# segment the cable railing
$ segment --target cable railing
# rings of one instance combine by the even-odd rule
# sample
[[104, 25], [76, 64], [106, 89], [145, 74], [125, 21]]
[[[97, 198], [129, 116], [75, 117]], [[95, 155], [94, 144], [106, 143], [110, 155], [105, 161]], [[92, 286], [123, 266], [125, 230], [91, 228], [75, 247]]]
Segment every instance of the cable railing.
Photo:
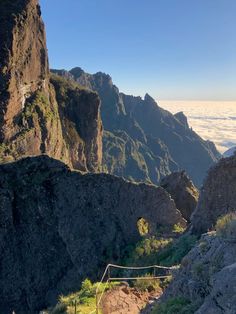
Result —
[[[156, 265], [146, 266], [140, 267], [124, 266], [112, 264], [108, 264], [105, 269], [100, 281], [97, 286], [96, 291], [96, 309], [95, 309], [91, 312], [88, 314], [95, 314], [93, 313], [99, 314], [99, 309], [101, 305], [102, 299], [109, 283], [113, 281], [143, 280], [147, 280], [154, 279], [154, 280], [165, 279], [171, 277], [171, 275], [156, 275], [156, 270], [168, 270], [170, 271], [177, 268], [175, 266], [171, 267], [168, 267]], [[137, 271], [152, 269], [153, 271], [153, 277], [152, 275], [135, 277], [128, 276], [118, 277], [119, 276], [113, 277], [111, 275], [111, 269], [133, 270], [139, 270]], [[105, 281], [105, 285], [104, 285], [102, 290], [100, 291], [101, 286]], [[106, 277], [106, 282], [105, 280]]]

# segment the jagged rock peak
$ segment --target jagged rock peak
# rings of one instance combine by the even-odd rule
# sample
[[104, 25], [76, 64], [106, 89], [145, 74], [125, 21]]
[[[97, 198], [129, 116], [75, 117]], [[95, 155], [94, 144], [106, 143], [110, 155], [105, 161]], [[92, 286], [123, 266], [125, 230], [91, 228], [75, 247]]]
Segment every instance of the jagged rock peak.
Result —
[[179, 172], [174, 172], [168, 176], [162, 179], [160, 184], [171, 196], [174, 199], [176, 206], [180, 211], [184, 218], [188, 221], [190, 221], [190, 218], [197, 205], [199, 194], [198, 190], [188, 176], [184, 170]]
[[189, 128], [189, 126], [187, 118], [183, 112], [182, 111], [177, 113], [174, 115], [186, 128]]
[[1, 139], [9, 139], [12, 135], [12, 131], [11, 125], [14, 119], [24, 107], [26, 99], [38, 90], [43, 90], [48, 96], [48, 87], [49, 73], [45, 31], [43, 22], [41, 18], [41, 11], [37, 0], [24, 0], [12, 1], [4, 0], [0, 2], [0, 58], [1, 62], [0, 71], [0, 119]]
[[154, 103], [156, 104], [156, 100], [155, 102], [154, 98], [152, 98], [147, 92], [144, 97], [144, 101]]

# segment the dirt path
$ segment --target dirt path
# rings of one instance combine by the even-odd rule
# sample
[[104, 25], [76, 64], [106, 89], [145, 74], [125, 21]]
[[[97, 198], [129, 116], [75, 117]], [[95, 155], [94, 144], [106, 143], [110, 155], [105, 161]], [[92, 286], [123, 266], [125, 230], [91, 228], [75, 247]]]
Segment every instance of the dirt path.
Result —
[[124, 285], [116, 287], [106, 293], [103, 298], [102, 305], [102, 314], [140, 314], [141, 310], [145, 308], [148, 304], [149, 305], [156, 299], [160, 296], [160, 292], [142, 292], [135, 290], [137, 289], [130, 288]]

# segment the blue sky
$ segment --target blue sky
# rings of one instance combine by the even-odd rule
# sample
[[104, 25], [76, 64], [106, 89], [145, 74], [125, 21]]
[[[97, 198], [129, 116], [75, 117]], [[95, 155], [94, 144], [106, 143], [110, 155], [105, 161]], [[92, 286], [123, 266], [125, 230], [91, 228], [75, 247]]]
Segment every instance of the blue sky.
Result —
[[191, 100], [236, 100], [236, 0], [63, 0], [40, 0], [43, 16], [47, 29], [47, 35], [50, 63], [51, 68], [62, 68], [69, 69], [76, 66], [80, 66], [86, 71], [92, 73], [99, 71], [109, 73], [112, 77], [115, 84], [125, 93], [143, 96], [147, 92], [156, 99]]

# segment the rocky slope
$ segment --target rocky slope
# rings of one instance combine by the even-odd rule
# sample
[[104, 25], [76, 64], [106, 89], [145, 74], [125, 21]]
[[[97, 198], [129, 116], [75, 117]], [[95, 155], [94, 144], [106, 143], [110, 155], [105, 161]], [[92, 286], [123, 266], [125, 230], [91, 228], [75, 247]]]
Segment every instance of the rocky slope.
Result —
[[[61, 88], [57, 99], [62, 98], [63, 104], [57, 103], [54, 89], [49, 81], [49, 76], [48, 60], [44, 26], [41, 16], [38, 0], [19, 0], [15, 1], [3, 0], [0, 4], [0, 39], [1, 43], [0, 50], [0, 162], [15, 160], [25, 156], [38, 155], [44, 153], [55, 158], [63, 160], [74, 168], [86, 171], [96, 171], [100, 169], [102, 154], [102, 131], [99, 106], [100, 102], [98, 97], [94, 92], [85, 91], [78, 86]], [[88, 132], [87, 124], [92, 125]]]
[[223, 314], [223, 313], [232, 314], [236, 312], [236, 300], [235, 296], [236, 288], [236, 218], [235, 214], [236, 202], [236, 155], [220, 160], [217, 165], [211, 168], [201, 190], [199, 202], [191, 218], [191, 232], [200, 235], [210, 229], [216, 230], [202, 235], [200, 240], [194, 248], [183, 258], [180, 269], [176, 274], [172, 282], [161, 299], [161, 303], [170, 301], [173, 298], [182, 298], [190, 302], [188, 304], [191, 308], [191, 313], [202, 314], [206, 313]]
[[129, 183], [120, 178], [104, 174], [82, 174], [78, 172], [73, 172], [61, 162], [43, 156], [23, 159], [18, 162], [0, 165], [0, 280], [3, 284], [0, 293], [0, 313], [6, 313], [14, 311], [20, 314], [33, 314], [55, 302], [61, 293], [67, 293], [79, 288], [81, 281], [87, 277], [94, 280], [100, 278], [101, 272], [108, 262], [117, 261], [125, 257], [127, 246], [137, 243], [141, 237], [137, 226], [138, 221], [143, 217], [148, 224], [148, 231], [150, 235], [155, 232], [157, 227], [166, 226], [172, 229], [175, 224], [185, 225], [185, 221], [175, 206], [173, 201], [164, 189], [150, 185]]
[[211, 168], [205, 181], [201, 191], [199, 202], [193, 214], [191, 219], [192, 225], [192, 232], [200, 234], [212, 228], [215, 224], [217, 220], [220, 216], [224, 215], [229, 212], [236, 210], [236, 156], [234, 156], [220, 160], [216, 166]]
[[163, 297], [162, 302], [172, 298], [181, 297], [191, 302], [188, 313], [205, 314], [224, 314], [222, 313], [232, 314], [236, 313], [236, 265], [235, 261], [236, 257], [236, 242], [229, 241], [218, 236], [214, 233], [204, 234], [196, 246], [183, 260], [180, 270], [175, 276], [173, 281], [167, 289]]
[[189, 128], [186, 117], [181, 113], [174, 115], [159, 107], [153, 99], [147, 94], [143, 100], [141, 97], [128, 96], [119, 92], [119, 89], [114, 85], [110, 76], [100, 72], [93, 75], [86, 73], [81, 68], [75, 68], [68, 72], [63, 70], [53, 70], [53, 72], [63, 76], [70, 80], [75, 80], [80, 84], [97, 92], [101, 99], [101, 115], [105, 131], [103, 139], [103, 166], [105, 171], [137, 181], [144, 181], [158, 184], [161, 178], [169, 174], [173, 171], [185, 169], [197, 186], [201, 185], [203, 179], [208, 169], [220, 156], [215, 147], [212, 143], [201, 139], [198, 135]]
[[196, 207], [198, 201], [199, 195], [198, 189], [194, 186], [192, 182], [184, 171], [180, 172], [174, 172], [161, 180], [160, 184], [171, 196], [175, 202], [176, 206], [180, 211], [184, 218], [190, 223], [190, 218], [192, 214]]

